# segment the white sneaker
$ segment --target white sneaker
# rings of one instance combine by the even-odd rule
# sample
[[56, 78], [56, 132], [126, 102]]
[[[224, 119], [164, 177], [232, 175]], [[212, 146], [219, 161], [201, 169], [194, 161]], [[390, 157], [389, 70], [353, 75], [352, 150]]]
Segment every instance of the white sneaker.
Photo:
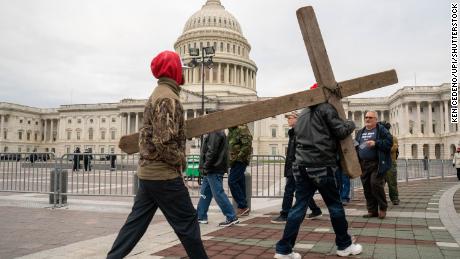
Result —
[[275, 253], [274, 258], [281, 259], [301, 259], [301, 255], [300, 254], [295, 252], [291, 252], [291, 253], [286, 255], [277, 253]]
[[351, 244], [350, 246], [343, 250], [337, 250], [336, 254], [339, 256], [343, 256], [341, 257], [352, 255], [357, 255], [361, 253], [362, 251], [362, 246], [359, 244]]
[[199, 224], [208, 224], [208, 220], [198, 220]]

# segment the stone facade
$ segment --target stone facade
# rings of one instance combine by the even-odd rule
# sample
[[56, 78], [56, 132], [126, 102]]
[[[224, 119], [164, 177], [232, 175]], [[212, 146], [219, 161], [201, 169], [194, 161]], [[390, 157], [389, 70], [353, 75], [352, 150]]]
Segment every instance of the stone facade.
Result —
[[[0, 103], [0, 152], [54, 152], [58, 155], [72, 152], [77, 147], [83, 149], [90, 148], [96, 153], [120, 152], [117, 146], [118, 139], [123, 135], [136, 132], [143, 122], [143, 107], [146, 100], [125, 99], [116, 103], [62, 105], [54, 109], [43, 109], [8, 103]], [[241, 26], [233, 15], [226, 11], [219, 0], [208, 0], [202, 8], [191, 16], [186, 23], [182, 33], [173, 46], [187, 64], [193, 59], [189, 54], [189, 48], [215, 47], [214, 65], [212, 69], [205, 67], [204, 72], [205, 113], [210, 111], [227, 109], [265, 99], [257, 96], [256, 83], [257, 66], [250, 58], [251, 47], [242, 32]], [[407, 86], [388, 97], [378, 98], [346, 98], [342, 100], [348, 118], [354, 120], [359, 128], [364, 124], [364, 113], [369, 110], [377, 111], [381, 120], [391, 121], [392, 133], [399, 137], [400, 145], [400, 158], [422, 158], [426, 155], [430, 158], [449, 158], [460, 143], [460, 135], [457, 124], [449, 124], [449, 84], [443, 84], [439, 86]], [[249, 124], [254, 136], [254, 154], [275, 155], [284, 155], [287, 144], [287, 134], [288, 126], [284, 114]], [[192, 118], [202, 115], [201, 102], [202, 86], [200, 65], [191, 69], [187, 69], [184, 74], [185, 82], [181, 96], [187, 118]], [[198, 153], [199, 140], [188, 140], [187, 153]]]

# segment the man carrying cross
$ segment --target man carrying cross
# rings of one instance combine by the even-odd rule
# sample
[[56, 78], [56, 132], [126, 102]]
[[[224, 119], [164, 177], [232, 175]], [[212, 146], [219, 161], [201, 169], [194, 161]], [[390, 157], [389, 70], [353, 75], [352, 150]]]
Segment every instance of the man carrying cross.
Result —
[[347, 138], [355, 128], [354, 122], [342, 120], [333, 106], [327, 102], [303, 110], [294, 129], [297, 144], [295, 154], [295, 161], [293, 167], [293, 173], [296, 185], [296, 202], [289, 212], [283, 235], [276, 245], [276, 251], [275, 258], [301, 258], [300, 254], [292, 251], [302, 222], [306, 213], [308, 202], [318, 189], [330, 213], [331, 222], [336, 235], [337, 255], [342, 256], [356, 255], [362, 252], [362, 246], [358, 244], [353, 244], [351, 237], [348, 233], [348, 225], [339, 192], [339, 187], [335, 179], [335, 175], [338, 168], [337, 163], [338, 141]]

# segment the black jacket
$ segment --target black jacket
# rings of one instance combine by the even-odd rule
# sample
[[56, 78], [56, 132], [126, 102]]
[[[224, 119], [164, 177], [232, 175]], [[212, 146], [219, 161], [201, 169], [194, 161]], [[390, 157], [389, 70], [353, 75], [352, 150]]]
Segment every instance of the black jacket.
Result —
[[296, 146], [295, 162], [297, 165], [316, 168], [327, 166], [337, 166], [338, 141], [344, 139], [354, 131], [356, 125], [351, 121], [345, 121], [341, 119], [333, 106], [328, 103], [323, 103], [303, 110], [300, 115], [295, 126]]
[[288, 134], [289, 138], [288, 145], [286, 153], [285, 168], [284, 173], [284, 177], [292, 176], [292, 165], [295, 160], [296, 138], [295, 140], [295, 137], [294, 128], [292, 128], [288, 130]]
[[[391, 149], [393, 142], [392, 136], [389, 132], [384, 126], [377, 122], [377, 131], [376, 135], [375, 148], [377, 149], [378, 163], [379, 161], [378, 170], [378, 175], [382, 175], [386, 173], [390, 169], [392, 164], [391, 155]], [[356, 133], [355, 140], [359, 142], [360, 138], [365, 128], [365, 126]]]
[[222, 131], [217, 131], [209, 133], [204, 139], [200, 154], [200, 161], [199, 168], [201, 172], [205, 175], [209, 173], [216, 173], [223, 174], [227, 171], [228, 167], [228, 144], [226, 134]]

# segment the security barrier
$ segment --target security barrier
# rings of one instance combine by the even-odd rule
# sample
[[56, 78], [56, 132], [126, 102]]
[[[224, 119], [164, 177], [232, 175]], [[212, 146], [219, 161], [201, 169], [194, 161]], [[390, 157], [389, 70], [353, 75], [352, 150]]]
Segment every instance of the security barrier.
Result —
[[[66, 154], [59, 158], [55, 157], [53, 153], [0, 153], [0, 192], [18, 192], [46, 194], [50, 195], [50, 202], [55, 205], [64, 204], [69, 196], [110, 196], [131, 197], [135, 195], [136, 189], [134, 176], [138, 166], [138, 155], [74, 153]], [[279, 198], [283, 196], [285, 183], [284, 170], [285, 157], [280, 156], [253, 155], [246, 172], [250, 174], [251, 184], [250, 192], [252, 198]], [[452, 166], [452, 160], [399, 159], [397, 163], [398, 181], [408, 181], [414, 179], [421, 179], [442, 178], [455, 175], [455, 170]], [[192, 198], [198, 198], [200, 190], [200, 177], [196, 177], [196, 172], [184, 171], [184, 180]], [[362, 183], [357, 177], [351, 181], [351, 189], [360, 188]], [[229, 196], [231, 195], [228, 185], [227, 174], [224, 174], [224, 189]], [[189, 159], [196, 168], [195, 155]]]

